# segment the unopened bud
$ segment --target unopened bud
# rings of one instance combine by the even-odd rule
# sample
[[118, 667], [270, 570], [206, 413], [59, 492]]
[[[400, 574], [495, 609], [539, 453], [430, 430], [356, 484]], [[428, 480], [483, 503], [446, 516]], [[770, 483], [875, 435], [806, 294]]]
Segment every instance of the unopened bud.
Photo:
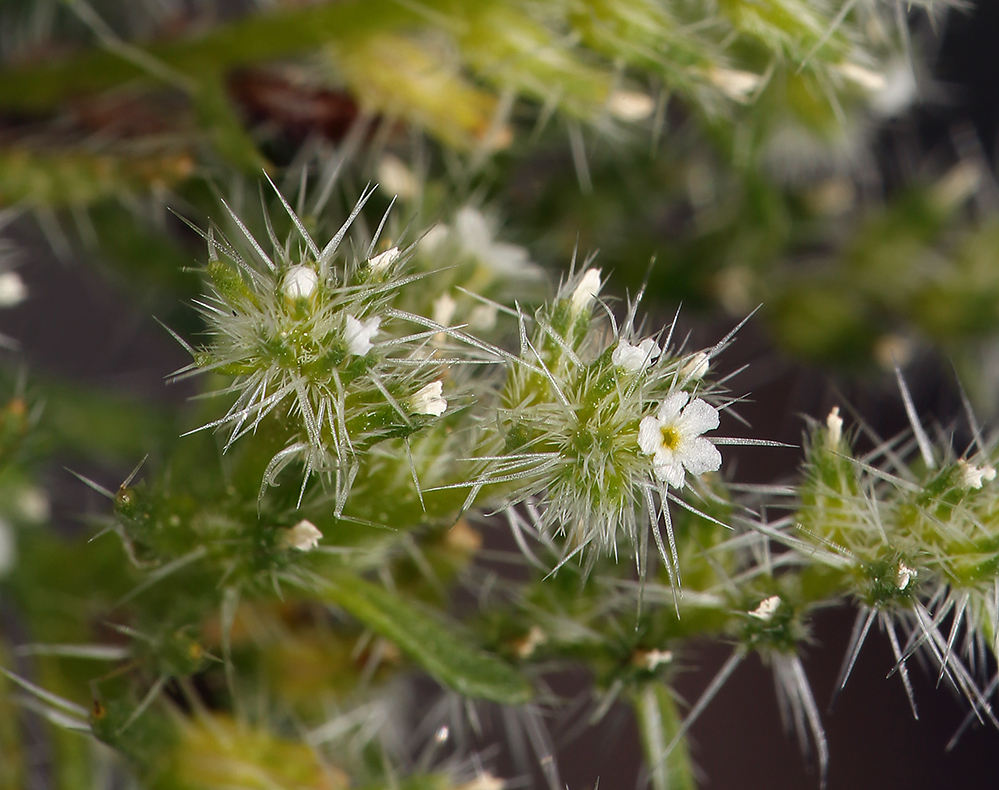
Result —
[[291, 300], [307, 299], [312, 295], [318, 283], [318, 276], [315, 270], [306, 265], [297, 265], [290, 268], [285, 275], [282, 287], [283, 293]]
[[571, 313], [576, 316], [589, 309], [593, 301], [601, 289], [600, 270], [591, 268], [586, 270], [580, 279], [571, 297], [570, 304]]

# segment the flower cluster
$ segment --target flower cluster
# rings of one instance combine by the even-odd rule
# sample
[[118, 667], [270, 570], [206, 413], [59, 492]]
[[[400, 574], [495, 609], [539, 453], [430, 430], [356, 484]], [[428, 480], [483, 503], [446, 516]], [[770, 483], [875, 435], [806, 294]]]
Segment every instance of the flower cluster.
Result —
[[[385, 439], [410, 436], [448, 409], [442, 379], [447, 369], [439, 347], [430, 343], [441, 328], [393, 307], [393, 299], [408, 280], [400, 272], [407, 255], [394, 247], [374, 255], [377, 236], [366, 245], [367, 254], [360, 260], [343, 257], [340, 247], [368, 195], [321, 250], [283, 196], [281, 200], [293, 227], [286, 241], [279, 244], [269, 217], [265, 221], [273, 252], [270, 256], [237, 216], [229, 212], [238, 232], [235, 244], [214, 228], [207, 234], [209, 295], [198, 304], [209, 326], [210, 344], [192, 352], [196, 361], [177, 376], [215, 371], [233, 378], [217, 395], [237, 394], [227, 413], [202, 428], [228, 428], [227, 448], [241, 437], [257, 432], [271, 414], [287, 427], [287, 442], [266, 468], [261, 494], [293, 461], [304, 464], [302, 491], [313, 474], [335, 481], [337, 512], [341, 510], [358, 466], [358, 452]], [[400, 327], [417, 320], [415, 331], [403, 333]]]
[[672, 329], [654, 337], [641, 338], [634, 321], [641, 295], [631, 304], [625, 322], [619, 327], [598, 299], [602, 283], [599, 269], [588, 268], [570, 277], [552, 304], [536, 312], [533, 333], [527, 334], [528, 318], [521, 315], [521, 355], [510, 364], [494, 433], [470, 499], [484, 486], [509, 509], [523, 502], [537, 503], [538, 535], [567, 535], [561, 562], [592, 547], [586, 566], [591, 567], [598, 554], [616, 554], [622, 537], [632, 548], [640, 574], [646, 574], [649, 530], [672, 580], [679, 582], [679, 565], [668, 502], [697, 510], [679, 495], [689, 482], [721, 467], [721, 454], [703, 434], [718, 427], [722, 400], [717, 388], [703, 381], [710, 359], [728, 340], [708, 352], [681, 354], [670, 347]]

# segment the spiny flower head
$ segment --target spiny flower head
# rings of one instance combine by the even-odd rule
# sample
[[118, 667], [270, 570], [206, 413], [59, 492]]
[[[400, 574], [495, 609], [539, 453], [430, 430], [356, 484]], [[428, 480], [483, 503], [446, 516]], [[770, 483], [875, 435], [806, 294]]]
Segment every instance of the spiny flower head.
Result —
[[[289, 426], [286, 446], [275, 455], [265, 473], [261, 494], [291, 462], [304, 464], [303, 492], [312, 473], [335, 481], [337, 510], [341, 510], [357, 467], [357, 454], [386, 438], [407, 437], [444, 413], [447, 407], [442, 380], [445, 364], [430, 340], [441, 328], [392, 307], [399, 290], [414, 279], [400, 274], [406, 255], [394, 247], [374, 255], [377, 233], [361, 259], [342, 255], [340, 245], [371, 192], [365, 194], [337, 233], [320, 249], [285, 199], [279, 196], [295, 228], [283, 244], [278, 241], [269, 217], [264, 215], [273, 253], [268, 254], [231, 209], [229, 214], [239, 233], [234, 244], [214, 228], [205, 234], [209, 246], [208, 296], [198, 304], [209, 325], [210, 344], [192, 352], [196, 361], [179, 375], [212, 371], [233, 377], [232, 383], [216, 394], [237, 394], [225, 415], [203, 427], [223, 427], [229, 430], [226, 448], [242, 436], [255, 432], [272, 412]], [[420, 324], [415, 332], [405, 333], [399, 327], [411, 318]]]
[[[994, 467], [995, 439], [985, 440], [968, 408], [968, 417], [978, 450], [973, 456], [956, 457], [949, 443], [933, 443], [919, 421], [901, 373], [898, 380], [912, 428], [911, 436], [883, 442], [865, 456], [854, 457], [850, 442], [842, 433], [842, 421], [836, 408], [812, 433], [804, 482], [799, 491], [801, 507], [792, 520], [806, 536], [806, 545], [797, 547], [813, 561], [824, 562], [842, 572], [846, 588], [861, 605], [840, 683], [841, 688], [875, 618], [888, 633], [903, 682], [915, 711], [915, 703], [904, 663], [918, 647], [927, 653], [950, 683], [999, 726], [984, 702], [985, 695], [972, 672], [987, 648], [999, 655], [999, 564], [994, 551], [999, 543], [998, 495]], [[899, 640], [899, 627], [909, 640]], [[955, 638], [963, 630], [964, 636], [959, 644]], [[949, 620], [949, 634], [942, 626]]]
[[[669, 346], [673, 328], [662, 337], [643, 337], [635, 327], [635, 315], [641, 295], [631, 304], [625, 321], [620, 327], [598, 297], [603, 282], [598, 269], [588, 268], [569, 277], [555, 300], [535, 313], [533, 334], [528, 336], [526, 316], [520, 315], [520, 356], [508, 369], [493, 445], [472, 495], [483, 486], [505, 487], [507, 507], [528, 500], [542, 504], [538, 511], [542, 533], [568, 535], [563, 560], [590, 547], [589, 567], [598, 554], [616, 554], [620, 538], [632, 545], [640, 572], [645, 573], [649, 526], [671, 578], [676, 579], [678, 561], [667, 502], [672, 499], [688, 507], [677, 495], [688, 481], [720, 467], [720, 453], [701, 433], [718, 426], [718, 409], [723, 405], [718, 388], [703, 381], [708, 361], [729, 339], [701, 355], [680, 354]], [[659, 529], [660, 518], [665, 522], [669, 549]]]

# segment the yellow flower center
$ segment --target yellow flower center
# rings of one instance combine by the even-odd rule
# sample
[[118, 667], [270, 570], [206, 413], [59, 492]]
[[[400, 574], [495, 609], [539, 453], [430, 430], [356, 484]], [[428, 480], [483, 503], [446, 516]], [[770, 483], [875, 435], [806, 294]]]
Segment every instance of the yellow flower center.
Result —
[[662, 446], [668, 450], [675, 451], [680, 441], [680, 437], [679, 434], [673, 426], [665, 426], [661, 428]]

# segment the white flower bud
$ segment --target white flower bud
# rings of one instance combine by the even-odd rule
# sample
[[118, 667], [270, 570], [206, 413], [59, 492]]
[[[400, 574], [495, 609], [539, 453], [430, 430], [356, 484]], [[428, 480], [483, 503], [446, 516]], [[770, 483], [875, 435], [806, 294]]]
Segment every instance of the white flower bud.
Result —
[[308, 520], [303, 519], [285, 533], [283, 537], [284, 543], [289, 547], [301, 551], [306, 552], [310, 551], [316, 547], [323, 536], [320, 530]]
[[547, 635], [538, 625], [532, 625], [527, 635], [515, 643], [514, 649], [518, 657], [522, 659], [526, 659], [533, 655], [537, 648], [547, 641]]
[[674, 656], [671, 650], [665, 650], [653, 649], [648, 651], [640, 650], [635, 653], [632, 659], [632, 664], [646, 670], [651, 672], [656, 670], [663, 665], [672, 663]]
[[652, 364], [661, 354], [661, 350], [651, 337], [643, 340], [636, 347], [621, 337], [617, 347], [612, 354], [612, 363], [630, 373], [637, 373]]
[[740, 102], [746, 102], [757, 89], [761, 82], [761, 77], [755, 73], [718, 67], [712, 67], [708, 73], [709, 80], [731, 99]]
[[763, 600], [755, 610], [748, 612], [749, 616], [753, 617], [765, 622], [770, 621], [781, 603], [781, 597], [774, 595]]
[[570, 311], [573, 316], [577, 316], [584, 311], [589, 309], [593, 301], [601, 289], [600, 270], [591, 268], [586, 270], [576, 287], [571, 297], [570, 304]]
[[0, 272], [0, 308], [12, 307], [22, 302], [27, 298], [28, 294], [27, 288], [19, 274], [13, 271]]
[[904, 591], [908, 586], [912, 578], [917, 577], [917, 571], [914, 569], [909, 567], [903, 562], [899, 562], [896, 577], [896, 582], [899, 590]]
[[380, 276], [384, 274], [389, 268], [400, 256], [400, 252], [397, 247], [393, 247], [369, 259], [368, 263], [373, 274]]
[[488, 304], [480, 304], [473, 309], [469, 315], [468, 320], [468, 325], [472, 328], [485, 331], [493, 329], [496, 325], [498, 314], [498, 310], [494, 305]]
[[843, 420], [839, 415], [839, 406], [834, 406], [827, 417], [826, 423], [827, 425], [827, 442], [829, 449], [834, 450], [838, 447], [842, 433]]
[[682, 367], [679, 372], [681, 380], [700, 380], [708, 372], [710, 365], [710, 360], [705, 352], [697, 352]]
[[995, 479], [996, 475], [996, 470], [990, 465], [981, 466], [973, 465], [962, 459], [958, 461], [959, 473], [959, 485], [966, 489], [981, 489], [984, 481], [991, 481]]
[[442, 381], [435, 381], [424, 386], [412, 397], [411, 404], [414, 413], [439, 416], [447, 410], [447, 401], [442, 397], [443, 385]]
[[478, 774], [474, 780], [465, 784], [458, 786], [455, 790], [504, 790], [507, 782], [486, 772]]
[[655, 101], [647, 94], [635, 91], [617, 90], [610, 95], [607, 104], [608, 111], [615, 116], [624, 121], [638, 121], [643, 120], [651, 116], [655, 109]]
[[51, 509], [49, 499], [44, 491], [35, 487], [28, 487], [23, 490], [18, 498], [18, 506], [23, 517], [34, 523], [41, 523], [46, 521], [50, 516]]
[[406, 199], [410, 199], [416, 196], [419, 190], [419, 183], [412, 171], [402, 160], [391, 154], [385, 154], [381, 159], [377, 168], [378, 185], [390, 195], [394, 195]]
[[345, 334], [344, 338], [350, 353], [357, 356], [366, 356], [373, 346], [371, 339], [378, 331], [381, 319], [377, 316], [371, 318], [363, 323], [353, 316], [348, 314], [346, 318]]
[[291, 300], [307, 299], [312, 295], [318, 283], [318, 275], [314, 269], [306, 265], [297, 265], [290, 268], [286, 273], [282, 285], [282, 292]]
[[440, 223], [429, 229], [418, 242], [418, 248], [421, 253], [432, 254], [436, 252], [447, 240], [451, 232], [448, 224]]
[[[445, 292], [433, 302], [432, 320], [444, 327], [448, 327], [454, 315], [457, 305], [456, 301], [451, 297], [449, 293]], [[437, 333], [433, 336], [432, 341], [435, 345], [443, 345], [446, 339], [446, 333], [442, 331]]]

